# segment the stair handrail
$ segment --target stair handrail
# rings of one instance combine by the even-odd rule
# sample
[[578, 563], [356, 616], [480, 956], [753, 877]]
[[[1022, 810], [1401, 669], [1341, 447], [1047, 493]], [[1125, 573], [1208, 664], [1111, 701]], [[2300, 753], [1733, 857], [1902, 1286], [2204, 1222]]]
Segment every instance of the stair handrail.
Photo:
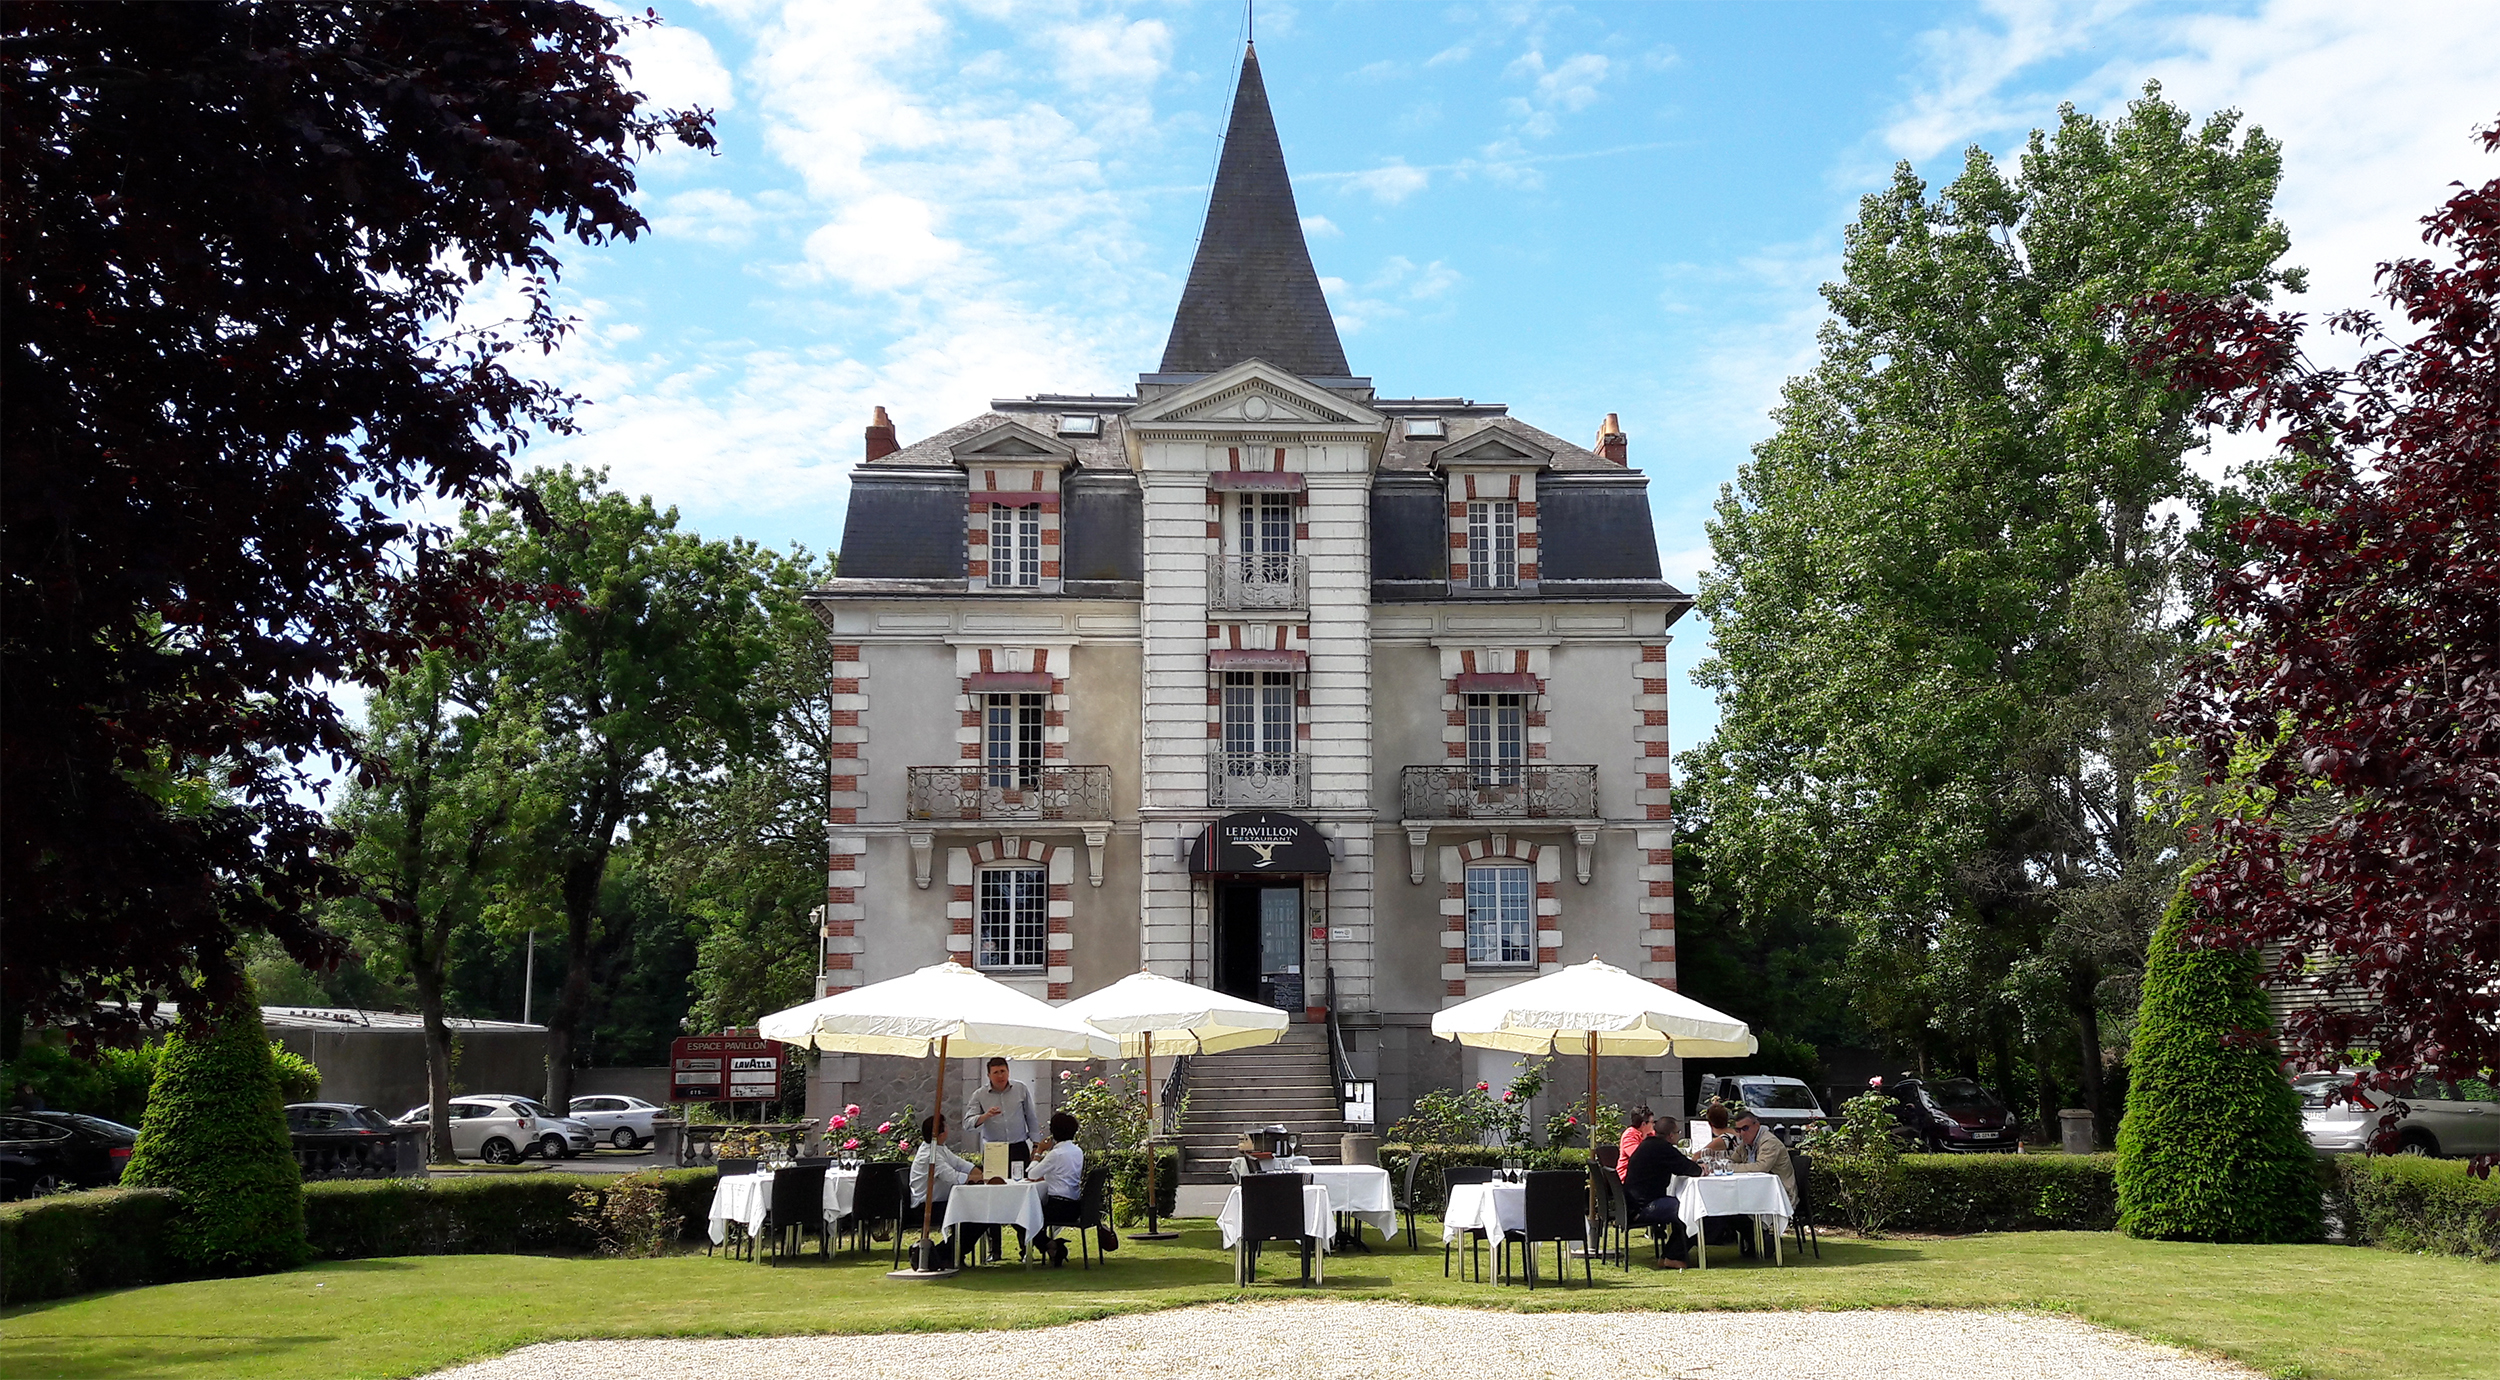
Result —
[[1158, 1134], [1166, 1136], [1178, 1136], [1180, 1132], [1185, 1110], [1189, 1055], [1179, 1055], [1172, 1060], [1172, 1067], [1164, 1082], [1160, 1095], [1158, 1108], [1160, 1123]]
[[1337, 1085], [1341, 1114], [1344, 1102], [1351, 1090], [1350, 1086], [1356, 1079], [1346, 1048], [1340, 1023], [1336, 974], [1331, 964], [1325, 971], [1327, 1006], [1326, 1024], [1333, 1077]]

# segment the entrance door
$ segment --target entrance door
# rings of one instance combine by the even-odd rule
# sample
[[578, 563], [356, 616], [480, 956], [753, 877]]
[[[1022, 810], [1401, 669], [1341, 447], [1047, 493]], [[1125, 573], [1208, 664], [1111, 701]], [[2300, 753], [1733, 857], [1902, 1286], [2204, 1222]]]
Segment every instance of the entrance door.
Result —
[[1257, 882], [1220, 881], [1216, 885], [1215, 930], [1215, 986], [1221, 991], [1297, 1013], [1306, 1006], [1302, 956], [1302, 897], [1299, 883], [1282, 886]]

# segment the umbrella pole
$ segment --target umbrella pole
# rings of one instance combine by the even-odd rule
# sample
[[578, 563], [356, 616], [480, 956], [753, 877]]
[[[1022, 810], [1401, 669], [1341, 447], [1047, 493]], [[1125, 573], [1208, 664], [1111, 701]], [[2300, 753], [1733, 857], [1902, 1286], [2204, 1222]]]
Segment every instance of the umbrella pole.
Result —
[[1598, 1145], [1598, 1043], [1594, 1030], [1583, 1034], [1588, 1054], [1589, 1092], [1586, 1109], [1588, 1113], [1586, 1124], [1590, 1143], [1590, 1164], [1593, 1172], [1587, 1186], [1589, 1198], [1588, 1219], [1594, 1226], [1597, 1216], [1597, 1206], [1594, 1173], [1600, 1166], [1595, 1151]]
[[[921, 1244], [924, 1260], [928, 1254], [935, 1197], [934, 1188], [937, 1159], [933, 1150], [924, 1183], [924, 1209], [921, 1227]], [[948, 1054], [948, 1037], [942, 1035], [939, 1043], [935, 1101], [931, 1125], [933, 1132], [942, 1130], [944, 1126], [943, 1112]]]

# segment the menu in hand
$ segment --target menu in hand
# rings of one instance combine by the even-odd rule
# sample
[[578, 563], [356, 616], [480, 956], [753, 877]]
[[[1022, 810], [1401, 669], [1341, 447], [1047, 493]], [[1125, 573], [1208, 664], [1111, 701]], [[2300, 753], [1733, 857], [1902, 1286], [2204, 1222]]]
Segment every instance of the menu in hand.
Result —
[[1009, 1156], [1010, 1146], [1003, 1142], [989, 1142], [982, 1147], [982, 1171], [984, 1178], [995, 1181], [1006, 1179], [1010, 1167]]

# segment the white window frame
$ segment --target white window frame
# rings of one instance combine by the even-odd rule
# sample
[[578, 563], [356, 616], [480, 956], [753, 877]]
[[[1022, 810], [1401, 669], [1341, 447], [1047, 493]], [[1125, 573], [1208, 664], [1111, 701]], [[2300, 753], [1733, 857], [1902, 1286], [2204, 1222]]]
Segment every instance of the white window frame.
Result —
[[1537, 961], [1536, 869], [1528, 863], [1492, 863], [1469, 866], [1464, 877], [1467, 965], [1474, 969], [1533, 968]]
[[1297, 698], [1296, 673], [1284, 671], [1224, 671], [1221, 678], [1221, 742], [1227, 757], [1289, 755], [1297, 750]]
[[1016, 507], [992, 503], [989, 510], [988, 585], [994, 588], [1038, 588], [1041, 580], [1042, 509], [1038, 503]]
[[1520, 784], [1526, 759], [1525, 696], [1519, 693], [1498, 692], [1494, 693], [1470, 693], [1465, 696], [1465, 724], [1467, 760], [1475, 786]]
[[1472, 589], [1510, 589], [1518, 587], [1518, 504], [1509, 500], [1478, 500], [1467, 503], [1468, 545], [1468, 586]]
[[976, 873], [974, 953], [976, 967], [989, 971], [1042, 972], [1049, 965], [1049, 883], [1047, 869], [1037, 864], [986, 867]]
[[1030, 692], [984, 694], [982, 713], [984, 784], [988, 789], [1034, 789], [1039, 786], [1044, 754], [1046, 695]]

